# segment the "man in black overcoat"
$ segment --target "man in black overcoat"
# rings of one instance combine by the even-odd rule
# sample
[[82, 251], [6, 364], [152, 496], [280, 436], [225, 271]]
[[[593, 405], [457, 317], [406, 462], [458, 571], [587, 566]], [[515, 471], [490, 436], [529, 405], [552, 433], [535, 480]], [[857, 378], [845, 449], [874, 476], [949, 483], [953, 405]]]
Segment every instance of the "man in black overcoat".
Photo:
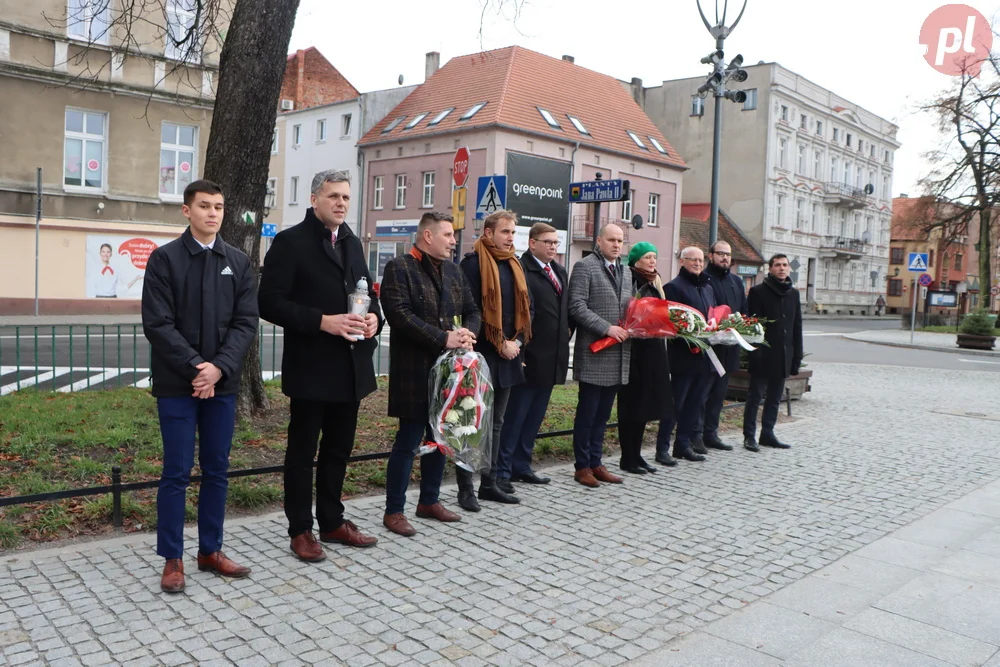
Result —
[[760, 451], [756, 437], [756, 421], [758, 408], [763, 396], [764, 404], [759, 445], [788, 449], [789, 445], [778, 440], [774, 433], [777, 416], [786, 378], [799, 372], [803, 356], [802, 316], [799, 293], [793, 286], [789, 275], [791, 270], [786, 254], [776, 254], [769, 259], [769, 274], [760, 285], [756, 285], [749, 290], [748, 307], [750, 315], [769, 320], [765, 325], [765, 339], [767, 343], [749, 354], [750, 385], [745, 405], [743, 427], [745, 448], [755, 452]]
[[[352, 521], [345, 520], [341, 497], [348, 459], [353, 451], [360, 400], [377, 389], [372, 356], [378, 344], [374, 338], [382, 326], [382, 318], [361, 242], [344, 222], [350, 206], [351, 190], [348, 171], [324, 171], [314, 176], [310, 205], [302, 222], [276, 235], [265, 258], [258, 295], [261, 317], [283, 328], [282, 390], [290, 399], [290, 416], [284, 472], [284, 506], [292, 550], [302, 561], [322, 561], [326, 556], [312, 533], [313, 463], [319, 445], [316, 479], [316, 516], [321, 541], [359, 547], [374, 546], [376, 538], [362, 534]], [[366, 315], [351, 314], [349, 295], [365, 280], [371, 301]]]

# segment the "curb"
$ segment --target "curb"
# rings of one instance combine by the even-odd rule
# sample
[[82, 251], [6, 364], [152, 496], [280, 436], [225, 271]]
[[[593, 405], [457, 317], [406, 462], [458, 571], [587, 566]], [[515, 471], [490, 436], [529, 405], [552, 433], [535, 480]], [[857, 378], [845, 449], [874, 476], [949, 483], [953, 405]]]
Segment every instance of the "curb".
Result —
[[948, 348], [906, 343], [901, 343], [873, 340], [861, 337], [856, 334], [844, 334], [843, 337], [852, 340], [872, 344], [892, 347], [914, 349], [977, 356], [1000, 358], [1000, 351], [969, 350], [958, 348]]

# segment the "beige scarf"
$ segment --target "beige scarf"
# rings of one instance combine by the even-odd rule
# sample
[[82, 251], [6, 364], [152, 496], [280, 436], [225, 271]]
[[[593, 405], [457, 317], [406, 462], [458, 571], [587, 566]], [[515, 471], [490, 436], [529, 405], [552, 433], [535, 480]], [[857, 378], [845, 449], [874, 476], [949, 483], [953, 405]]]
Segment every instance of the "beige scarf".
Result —
[[523, 334], [525, 344], [529, 341], [531, 336], [530, 299], [523, 270], [513, 251], [505, 251], [498, 248], [492, 239], [488, 239], [484, 236], [479, 238], [473, 246], [478, 256], [480, 268], [483, 325], [487, 339], [500, 353], [506, 340], [503, 331], [501, 287], [498, 262], [507, 261], [512, 269], [515, 287], [515, 336]]

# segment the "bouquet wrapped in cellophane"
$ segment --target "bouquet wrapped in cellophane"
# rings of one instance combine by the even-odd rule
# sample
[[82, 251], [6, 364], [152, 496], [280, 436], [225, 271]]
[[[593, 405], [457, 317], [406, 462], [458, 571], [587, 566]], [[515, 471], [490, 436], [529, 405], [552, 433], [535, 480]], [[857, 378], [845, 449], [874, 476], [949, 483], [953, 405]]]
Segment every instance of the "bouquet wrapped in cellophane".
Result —
[[429, 419], [434, 439], [421, 447], [418, 454], [422, 455], [438, 450], [454, 460], [456, 465], [470, 472], [489, 471], [492, 459], [491, 448], [497, 445], [490, 436], [492, 427], [493, 389], [487, 364], [483, 356], [471, 350], [454, 349], [447, 351], [438, 358], [431, 370], [429, 378]]
[[718, 321], [715, 332], [708, 340], [711, 345], [739, 345], [748, 351], [754, 351], [753, 344], [766, 344], [764, 340], [764, 326], [760, 319], [755, 317], [744, 315], [738, 312], [734, 312], [723, 317]]

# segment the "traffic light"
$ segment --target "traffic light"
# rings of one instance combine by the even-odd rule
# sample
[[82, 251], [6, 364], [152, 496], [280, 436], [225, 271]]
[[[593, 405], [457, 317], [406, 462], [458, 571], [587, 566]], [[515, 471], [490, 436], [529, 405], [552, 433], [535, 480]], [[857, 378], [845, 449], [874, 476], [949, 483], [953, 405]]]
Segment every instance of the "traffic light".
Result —
[[747, 96], [744, 91], [738, 91], [728, 90], [724, 92], [724, 97], [729, 100], [741, 104], [746, 102]]
[[698, 88], [698, 94], [703, 94], [715, 90], [722, 81], [723, 77], [720, 73], [716, 72], [709, 76], [704, 84]]
[[722, 62], [725, 53], [721, 50], [716, 50], [701, 59], [701, 64], [717, 65]]

